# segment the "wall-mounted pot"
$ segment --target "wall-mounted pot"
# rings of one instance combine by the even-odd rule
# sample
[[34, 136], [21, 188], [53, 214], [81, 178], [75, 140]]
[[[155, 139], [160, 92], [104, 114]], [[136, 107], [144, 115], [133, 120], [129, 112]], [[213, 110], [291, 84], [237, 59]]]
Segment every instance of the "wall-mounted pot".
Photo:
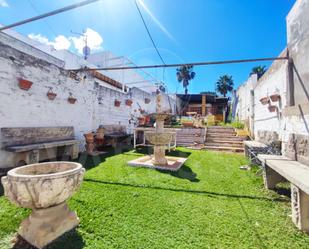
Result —
[[268, 110], [271, 112], [276, 112], [277, 110], [277, 106], [271, 105], [269, 107], [268, 105]]
[[47, 93], [47, 96], [49, 100], [54, 100], [56, 98], [57, 94], [52, 91], [52, 89], [51, 87]]
[[145, 104], [149, 104], [151, 101], [149, 98], [145, 98]]
[[116, 107], [120, 107], [121, 101], [117, 100], [114, 101], [114, 106]]
[[270, 98], [272, 102], [276, 102], [279, 101], [280, 97], [280, 95], [278, 94], [274, 94], [270, 96]]
[[133, 101], [131, 99], [127, 99], [125, 102], [126, 105], [128, 106], [132, 106]]
[[264, 97], [260, 99], [260, 102], [264, 105], [268, 104], [270, 100], [269, 101], [269, 97]]
[[19, 78], [18, 80], [18, 84], [20, 89], [28, 91], [31, 87], [33, 83], [34, 82], [29, 81], [25, 79]]

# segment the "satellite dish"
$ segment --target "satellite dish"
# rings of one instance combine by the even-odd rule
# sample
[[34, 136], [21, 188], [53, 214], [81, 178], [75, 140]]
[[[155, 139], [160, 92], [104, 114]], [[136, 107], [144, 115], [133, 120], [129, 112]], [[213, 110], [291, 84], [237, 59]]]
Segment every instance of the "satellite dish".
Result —
[[90, 50], [91, 52], [90, 47], [86, 46], [85, 46], [83, 49], [84, 58], [87, 59], [90, 54]]

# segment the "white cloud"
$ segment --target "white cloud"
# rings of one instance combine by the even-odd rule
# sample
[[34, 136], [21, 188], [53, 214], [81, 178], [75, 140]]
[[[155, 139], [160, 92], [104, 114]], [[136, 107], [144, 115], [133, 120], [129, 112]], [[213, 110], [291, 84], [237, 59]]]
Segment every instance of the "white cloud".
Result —
[[0, 0], [0, 7], [9, 7], [9, 6], [6, 0]]
[[[28, 35], [28, 37], [43, 44], [47, 45], [52, 46], [57, 50], [65, 49], [69, 49], [73, 45], [76, 50], [81, 54], [83, 53], [83, 49], [85, 45], [84, 36], [74, 37], [66, 37], [62, 35], [57, 36], [53, 41], [48, 39], [47, 37], [40, 34], [36, 34], [32, 33]], [[89, 28], [87, 28], [85, 33], [84, 33], [87, 37], [87, 44], [90, 48], [92, 50], [97, 50], [102, 49], [102, 47], [103, 39], [99, 33]]]
[[[99, 33], [89, 28], [87, 28], [85, 33], [84, 33], [87, 38], [87, 42], [88, 48], [89, 46], [91, 50], [97, 50], [102, 49], [102, 47], [103, 39]], [[79, 36], [81, 37], [70, 37], [69, 39], [73, 41], [74, 45], [74, 46], [81, 55], [82, 53], [83, 48], [85, 45], [85, 40], [84, 42], [85, 37], [83, 36]]]
[[46, 37], [40, 34], [34, 34], [32, 33], [28, 35], [28, 37], [34, 40], [44, 44], [52, 46], [57, 50], [65, 49], [69, 49], [71, 45], [71, 43], [69, 39], [62, 35], [57, 36], [54, 41], [51, 41]]

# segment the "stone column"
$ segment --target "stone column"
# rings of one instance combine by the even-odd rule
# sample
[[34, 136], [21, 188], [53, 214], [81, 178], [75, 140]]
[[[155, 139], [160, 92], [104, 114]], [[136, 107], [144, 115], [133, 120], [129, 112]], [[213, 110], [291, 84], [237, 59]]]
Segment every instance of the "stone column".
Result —
[[154, 147], [154, 165], [166, 165], [167, 163], [167, 161], [165, 157], [165, 148], [166, 150], [165, 146], [157, 145], [155, 146]]
[[278, 183], [286, 181], [283, 177], [271, 168], [269, 167], [263, 162], [264, 169], [263, 176], [264, 180], [264, 184], [267, 189], [274, 189]]

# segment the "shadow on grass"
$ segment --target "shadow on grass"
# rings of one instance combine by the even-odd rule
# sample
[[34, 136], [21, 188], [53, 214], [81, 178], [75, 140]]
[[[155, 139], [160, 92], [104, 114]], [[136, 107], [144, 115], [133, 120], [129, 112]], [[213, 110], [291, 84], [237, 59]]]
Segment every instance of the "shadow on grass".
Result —
[[97, 180], [87, 178], [83, 180], [86, 182], [98, 183], [100, 184], [113, 185], [125, 187], [139, 188], [148, 189], [160, 190], [176, 192], [180, 192], [192, 194], [196, 194], [205, 195], [213, 198], [219, 196], [219, 197], [236, 198], [250, 199], [254, 200], [269, 201], [284, 202], [288, 202], [290, 201], [284, 198], [270, 198], [255, 196], [244, 195], [228, 194], [214, 192], [208, 191], [195, 190], [185, 189], [163, 188], [163, 187], [152, 186], [138, 185], [126, 183], [112, 182]]
[[[85, 243], [82, 237], [76, 229], [72, 229], [72, 230], [67, 232], [53, 242], [43, 248], [46, 249], [80, 249], [84, 248], [85, 244]], [[20, 236], [18, 235], [16, 239], [16, 241], [12, 249], [37, 249], [37, 248], [31, 245], [25, 240]]]
[[93, 168], [97, 166], [106, 160], [106, 158], [120, 154], [132, 150], [132, 148], [131, 146], [127, 146], [123, 145], [125, 146], [119, 146], [116, 148], [108, 147], [104, 148], [104, 154], [99, 155], [95, 156], [88, 155], [86, 152], [80, 154], [78, 159], [77, 159], [73, 161], [78, 162], [82, 164], [86, 170], [92, 169]]
[[1, 181], [0, 183], [0, 196], [3, 196], [4, 195], [4, 191]]
[[168, 174], [174, 177], [176, 177], [182, 179], [186, 179], [190, 181], [191, 182], [198, 182], [200, 181], [197, 177], [196, 173], [193, 172], [191, 168], [185, 165], [184, 165], [177, 171], [162, 170], [156, 169], [161, 173]]
[[260, 246], [260, 248], [265, 248], [265, 249], [267, 248], [263, 242], [263, 241], [259, 233], [259, 232], [256, 227], [254, 223], [253, 225], [253, 221], [250, 218], [245, 208], [241, 202], [239, 198], [237, 199], [242, 210], [248, 222], [252, 228], [252, 229], [254, 233], [255, 234]]

